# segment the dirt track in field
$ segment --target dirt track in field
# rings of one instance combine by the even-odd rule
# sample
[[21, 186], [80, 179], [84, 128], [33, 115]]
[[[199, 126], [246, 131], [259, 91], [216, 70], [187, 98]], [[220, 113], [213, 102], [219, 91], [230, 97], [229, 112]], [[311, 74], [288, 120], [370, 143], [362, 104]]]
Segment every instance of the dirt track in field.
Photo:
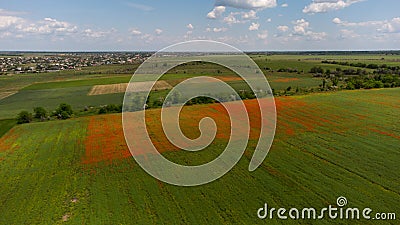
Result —
[[0, 100], [4, 99], [17, 93], [18, 92], [0, 92]]
[[[99, 95], [109, 94], [120, 93], [124, 93], [128, 87], [128, 83], [122, 83], [118, 84], [102, 85], [97, 85], [92, 88], [88, 95], [90, 96]], [[152, 86], [152, 82], [138, 82], [133, 84], [131, 92], [142, 92], [147, 90]], [[171, 85], [164, 81], [157, 81], [152, 90], [165, 90], [170, 89], [173, 87]]]

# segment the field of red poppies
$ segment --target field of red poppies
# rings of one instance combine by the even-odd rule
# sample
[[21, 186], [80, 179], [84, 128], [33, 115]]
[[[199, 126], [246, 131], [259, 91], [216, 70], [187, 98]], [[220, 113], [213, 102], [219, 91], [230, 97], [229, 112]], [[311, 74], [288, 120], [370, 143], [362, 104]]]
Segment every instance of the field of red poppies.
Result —
[[[400, 89], [384, 89], [386, 90], [352, 91], [275, 98], [278, 115], [277, 133], [271, 150], [263, 164], [254, 172], [249, 172], [248, 167], [258, 135], [260, 118], [256, 101], [252, 100], [244, 101], [249, 113], [252, 128], [248, 148], [243, 158], [230, 172], [220, 179], [207, 185], [191, 188], [179, 187], [159, 182], [141, 169], [131, 156], [124, 139], [120, 114], [85, 117], [64, 121], [28, 124], [15, 127], [0, 139], [0, 179], [2, 186], [0, 193], [0, 223], [27, 224], [43, 223], [57, 224], [66, 222], [72, 224], [119, 224], [138, 223], [147, 224], [170, 223], [260, 223], [255, 213], [266, 202], [273, 207], [313, 207], [322, 208], [335, 203], [338, 196], [345, 196], [349, 202], [349, 206], [362, 208], [369, 207], [376, 212], [399, 212], [400, 193], [399, 166], [400, 155], [399, 140]], [[223, 150], [230, 135], [230, 120], [224, 108], [220, 104], [186, 106], [181, 113], [181, 125], [184, 135], [194, 139], [200, 135], [198, 123], [205, 115], [216, 120], [218, 128], [216, 139], [208, 148], [196, 154], [180, 151], [167, 141], [160, 124], [160, 110], [149, 110], [146, 120], [153, 143], [164, 156], [171, 160], [188, 165], [203, 163], [213, 159]], [[356, 221], [370, 225], [370, 221]], [[299, 221], [305, 225], [311, 221]], [[320, 223], [332, 222], [327, 220]], [[355, 221], [341, 221], [351, 223]]]

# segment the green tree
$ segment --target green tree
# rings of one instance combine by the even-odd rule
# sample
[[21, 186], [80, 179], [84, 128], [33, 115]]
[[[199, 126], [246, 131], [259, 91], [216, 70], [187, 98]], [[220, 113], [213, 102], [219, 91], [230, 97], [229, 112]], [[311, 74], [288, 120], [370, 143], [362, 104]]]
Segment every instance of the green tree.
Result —
[[339, 78], [335, 76], [333, 76], [330, 78], [332, 82], [333, 87], [334, 86], [338, 86], [339, 82]]
[[63, 103], [62, 104], [61, 103], [57, 109], [56, 108], [55, 114], [59, 119], [63, 119], [64, 120], [69, 118], [73, 115], [73, 111], [71, 106], [67, 104]]
[[324, 73], [324, 69], [320, 68], [322, 67], [317, 67], [315, 66], [310, 69], [310, 73], [314, 73], [314, 74], [318, 73], [323, 74]]
[[33, 109], [34, 111], [34, 118], [39, 119], [43, 121], [47, 116], [47, 111], [42, 107], [37, 107]]
[[17, 123], [19, 124], [30, 123], [32, 120], [33, 119], [32, 114], [27, 111], [23, 111], [19, 113], [17, 119]]
[[65, 120], [71, 118], [72, 113], [71, 115], [66, 112], [67, 111], [63, 111], [59, 114], [59, 118], [63, 120]]

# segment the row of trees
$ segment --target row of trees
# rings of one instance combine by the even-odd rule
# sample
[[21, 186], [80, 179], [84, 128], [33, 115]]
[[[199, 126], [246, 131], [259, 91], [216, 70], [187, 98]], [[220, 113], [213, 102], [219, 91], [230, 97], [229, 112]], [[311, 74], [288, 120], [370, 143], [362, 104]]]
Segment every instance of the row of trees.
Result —
[[347, 83], [346, 89], [362, 89], [383, 88], [391, 88], [400, 87], [400, 78], [396, 76], [390, 75], [377, 75], [373, 76], [362, 76], [347, 78], [346, 81], [346, 85]]
[[386, 64], [380, 64], [382, 65], [376, 64], [372, 64], [374, 63], [369, 64], [358, 62], [359, 63], [354, 63], [343, 61], [341, 62], [337, 61], [333, 61], [323, 60], [325, 61], [321, 61], [321, 63], [326, 64], [330, 64], [347, 66], [364, 68], [373, 69], [377, 69], [379, 68], [386, 69], [386, 68], [395, 70], [396, 69], [400, 69], [400, 66], [389, 66]]
[[104, 106], [99, 109], [98, 114], [102, 114], [117, 113], [121, 113], [122, 111], [123, 106], [121, 105], [120, 105], [111, 104], [109, 105]]
[[[369, 73], [364, 69], [344, 69], [338, 68], [334, 71], [328, 70], [330, 69], [325, 70], [320, 67], [314, 67], [310, 69], [310, 73], [314, 73], [314, 77], [324, 77], [322, 84], [320, 86], [322, 90], [329, 89], [337, 89], [340, 81], [341, 83], [340, 88], [343, 88], [351, 90], [356, 89], [389, 88], [400, 87], [400, 76], [395, 73], [379, 72]], [[383, 67], [388, 68], [390, 67], [380, 65], [378, 70], [384, 70]], [[364, 66], [363, 64], [358, 66]], [[330, 81], [329, 85], [328, 85], [328, 81]], [[329, 86], [331, 84], [333, 86]], [[368, 66], [373, 67], [375, 66]]]
[[51, 113], [50, 114], [42, 107], [35, 107], [33, 110], [33, 115], [31, 112], [25, 111], [20, 112], [17, 117], [17, 123], [20, 124], [29, 123], [35, 120], [43, 122], [44, 121], [49, 120], [52, 118], [61, 119], [59, 120], [64, 120], [68, 119], [72, 117], [73, 113], [72, 107], [69, 104], [61, 103], [58, 108]]
[[[133, 94], [130, 98], [132, 99], [130, 104], [125, 105], [127, 111], [140, 111], [144, 109], [159, 108], [163, 107], [164, 103], [167, 107], [172, 106], [176, 104], [182, 103], [186, 99], [179, 92], [175, 92], [167, 99], [161, 97], [154, 99], [149, 98], [145, 101], [145, 96], [138, 94]], [[264, 97], [273, 94], [273, 91], [267, 91], [259, 90], [254, 92], [250, 90], [244, 90], [238, 90], [237, 92], [238, 96], [233, 95], [225, 93], [221, 93], [218, 97], [220, 102], [226, 102], [239, 100], [239, 98], [244, 100], [249, 99], [254, 99], [258, 97]], [[185, 103], [188, 105], [211, 104], [219, 101], [205, 96], [201, 96], [191, 99]], [[122, 111], [122, 106], [109, 105], [104, 107], [100, 109], [100, 114], [111, 113], [118, 113]]]
[[372, 64], [374, 63], [369, 64], [357, 62], [359, 63], [356, 63], [344, 62], [332, 61], [325, 60], [320, 63], [329, 64], [340, 65], [347, 66], [363, 68], [368, 69], [374, 69], [374, 74], [395, 74], [400, 75], [400, 66], [390, 66], [386, 64], [380, 64], [382, 65], [376, 64]]
[[364, 69], [351, 69], [353, 68], [345, 69], [339, 68], [339, 67], [334, 70], [326, 69], [326, 70], [319, 66], [315, 66], [311, 68], [309, 72], [314, 74], [314, 77], [322, 77], [325, 75], [329, 76], [330, 75], [340, 76], [349, 75], [366, 75], [369, 73]]

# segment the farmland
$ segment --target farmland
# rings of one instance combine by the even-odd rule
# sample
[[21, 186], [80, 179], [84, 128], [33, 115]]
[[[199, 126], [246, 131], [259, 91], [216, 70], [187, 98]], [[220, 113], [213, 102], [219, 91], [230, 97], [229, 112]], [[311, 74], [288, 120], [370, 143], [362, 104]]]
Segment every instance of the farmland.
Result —
[[[80, 118], [64, 121], [30, 124], [15, 127], [0, 140], [0, 179], [4, 185], [0, 192], [1, 212], [0, 223], [30, 224], [41, 223], [60, 224], [67, 220], [69, 224], [186, 223], [259, 223], [255, 212], [266, 202], [277, 207], [324, 207], [330, 204], [334, 205], [338, 196], [346, 196], [352, 207], [367, 207], [384, 212], [398, 212], [400, 198], [399, 173], [399, 124], [395, 122], [399, 112], [399, 89], [352, 91], [277, 98], [278, 116], [278, 128], [273, 147], [262, 167], [250, 174], [247, 169], [255, 139], [251, 140], [245, 156], [233, 170], [218, 181], [203, 186], [191, 188], [178, 187], [158, 182], [143, 171], [129, 155], [129, 151], [123, 141], [120, 114]], [[203, 152], [195, 154], [177, 151], [166, 147], [165, 156], [178, 162], [197, 164], [214, 157], [226, 143], [226, 137], [221, 134], [214, 143]], [[201, 112], [223, 122], [224, 114], [218, 113], [219, 105], [200, 106], [187, 107], [182, 126], [189, 136], [197, 136], [190, 128], [194, 122], [190, 119], [193, 111]], [[163, 141], [151, 116], [148, 121], [153, 131], [153, 139]], [[158, 109], [149, 111], [150, 115], [160, 114]], [[251, 112], [252, 99], [246, 102]], [[308, 220], [295, 222], [308, 224]], [[331, 223], [330, 219], [318, 222]]]
[[[160, 182], [148, 175], [132, 158], [124, 139], [121, 114], [95, 115], [83, 112], [84, 108], [123, 103], [123, 93], [110, 93], [111, 89], [121, 89], [120, 85], [128, 82], [138, 65], [113, 65], [84, 68], [80, 71], [65, 71], [50, 73], [0, 76], [0, 191], [0, 224], [235, 224], [282, 224], [280, 220], [264, 221], [257, 219], [257, 210], [266, 203], [271, 207], [299, 208], [308, 207], [323, 208], [335, 204], [338, 196], [345, 196], [349, 202], [348, 207], [370, 208], [377, 212], [396, 212], [397, 221], [380, 221], [398, 225], [400, 210], [400, 147], [400, 126], [398, 118], [400, 114], [400, 88], [361, 90], [323, 90], [322, 85], [323, 77], [316, 77], [309, 71], [314, 67], [320, 67], [325, 70], [348, 69], [358, 69], [352, 66], [325, 64], [322, 60], [384, 64], [396, 66], [400, 60], [398, 55], [369, 54], [363, 55], [268, 55], [255, 54], [251, 56], [260, 67], [276, 93], [281, 96], [275, 98], [278, 115], [277, 133], [271, 150], [264, 162], [255, 172], [249, 172], [248, 168], [258, 138], [260, 117], [254, 100], [245, 100], [251, 123], [250, 139], [244, 156], [232, 170], [219, 180], [199, 187], [179, 187]], [[215, 159], [224, 149], [229, 139], [230, 122], [225, 110], [220, 104], [185, 106], [181, 114], [180, 123], [183, 133], [190, 138], [197, 138], [201, 132], [196, 128], [201, 119], [207, 116], [215, 119], [218, 129], [216, 139], [205, 150], [198, 152], [181, 151], [170, 143], [163, 133], [160, 121], [160, 109], [153, 108], [146, 111], [146, 120], [152, 141], [164, 157], [183, 165], [199, 165]], [[174, 86], [187, 78], [210, 75], [225, 81], [237, 91], [248, 90], [248, 86], [229, 69], [205, 63], [193, 62], [174, 68], [161, 78], [165, 86]], [[63, 121], [55, 120], [16, 125], [15, 117], [22, 110], [32, 111], [34, 107], [42, 106], [49, 111], [53, 110], [61, 103], [71, 104], [76, 114], [72, 119]], [[163, 99], [169, 90], [154, 90], [149, 97], [151, 102]], [[326, 219], [318, 220], [318, 224], [354, 224], [354, 221]], [[316, 221], [304, 220], [286, 220], [287, 224], [310, 224]], [[95, 87], [104, 87], [102, 95], [89, 95]], [[362, 224], [376, 224], [371, 221], [361, 220], [356, 222]], [[145, 78], [140, 82], [150, 81]]]
[[[90, 95], [91, 90], [98, 85], [115, 85], [123, 83], [128, 83], [133, 74], [115, 74], [115, 72], [121, 70], [119, 66], [114, 72], [112, 68], [107, 69], [103, 68], [102, 74], [86, 75], [73, 75], [69, 72], [54, 74], [53, 77], [48, 74], [12, 76], [4, 78], [0, 77], [0, 92], [9, 97], [0, 100], [0, 119], [13, 118], [19, 111], [24, 110], [30, 111], [34, 107], [40, 106], [44, 107], [48, 110], [52, 110], [59, 104], [63, 102], [70, 104], [77, 110], [82, 110], [86, 107], [110, 104], [122, 104], [123, 98], [123, 93], [112, 93], [101, 95]], [[248, 89], [246, 84], [230, 71], [221, 67], [214, 65], [199, 65], [197, 72], [195, 69], [197, 65], [187, 65], [176, 68], [168, 74], [160, 79], [173, 86], [188, 78], [207, 75], [217, 77], [224, 80], [237, 90]], [[283, 90], [292, 85], [293, 87], [312, 87], [317, 88], [322, 79], [314, 78], [310, 74], [299, 75], [297, 76], [281, 74], [273, 74], [268, 77], [272, 86], [278, 90]], [[162, 91], [162, 87], [158, 92], [154, 92], [151, 98], [153, 101], [167, 95], [168, 91]], [[15, 94], [8, 96], [11, 90]], [[291, 83], [286, 81], [292, 77]], [[143, 82], [149, 81], [144, 77]]]
[[[79, 71], [65, 71], [37, 74], [27, 74], [4, 76], [0, 76], [0, 119], [6, 119], [13, 118], [21, 110], [31, 110], [36, 106], [42, 106], [51, 111], [57, 104], [64, 102], [72, 105], [75, 110], [82, 110], [86, 107], [110, 104], [122, 104], [123, 94], [114, 94], [102, 95], [100, 100], [98, 96], [86, 96], [94, 86], [128, 83], [138, 64], [133, 65], [107, 65], [83, 68]], [[370, 55], [257, 55], [251, 56], [263, 71], [276, 95], [290, 95], [300, 93], [314, 92], [321, 88], [324, 78], [314, 77], [310, 70], [314, 67], [320, 67], [325, 70], [333, 71], [338, 68], [342, 70], [351, 69], [357, 69], [356, 67], [326, 64], [322, 63], [322, 60], [370, 63], [393, 65], [398, 65], [399, 55], [370, 54]], [[197, 62], [192, 62], [174, 68], [161, 78], [173, 87], [185, 79], [198, 76], [214, 76], [228, 83], [237, 90], [248, 90], [247, 85], [242, 81], [231, 71], [223, 67], [212, 64]], [[153, 101], [166, 95], [167, 91], [160, 91], [150, 96]], [[289, 70], [293, 72], [278, 72], [282, 70]], [[142, 82], [149, 81], [144, 77]], [[339, 82], [339, 86], [344, 84], [343, 82]]]
[[[86, 68], [80, 71], [64, 71], [51, 73], [4, 76], [0, 76], [0, 97], [4, 97], [0, 101], [0, 119], [6, 119], [15, 117], [18, 112], [22, 110], [26, 110], [30, 111], [33, 107], [38, 106], [46, 107], [47, 110], [51, 110], [58, 104], [64, 102], [72, 105], [75, 110], [82, 110], [87, 106], [97, 106], [109, 104], [122, 104], [123, 94], [119, 93], [99, 96], [87, 96], [92, 88], [97, 85], [108, 85], [113, 84], [128, 83], [134, 71], [137, 66], [133, 65], [125, 66], [112, 65], [110, 66], [103, 66]], [[286, 90], [288, 87], [297, 88], [303, 88], [307, 89], [312, 88], [317, 89], [322, 82], [320, 78], [314, 78], [312, 74], [308, 73], [309, 68], [322, 63], [315, 61], [298, 62], [297, 60], [284, 60], [284, 55], [276, 59], [272, 58], [267, 61], [265, 56], [262, 57], [255, 57], [256, 62], [263, 68], [272, 64], [278, 68], [282, 67], [286, 68], [292, 66], [296, 66], [299, 70], [303, 70], [303, 73], [297, 74], [265, 71], [267, 78], [274, 89], [278, 91]], [[248, 89], [246, 84], [242, 81], [231, 71], [223, 67], [209, 64], [194, 62], [174, 68], [166, 75], [161, 78], [173, 87], [185, 79], [198, 76], [214, 76], [227, 82], [237, 90]], [[152, 100], [158, 99], [166, 95], [167, 91], [160, 91], [157, 93], [153, 93]], [[331, 67], [334, 65], [321, 65], [327, 67]], [[143, 82], [148, 81], [144, 78]]]

